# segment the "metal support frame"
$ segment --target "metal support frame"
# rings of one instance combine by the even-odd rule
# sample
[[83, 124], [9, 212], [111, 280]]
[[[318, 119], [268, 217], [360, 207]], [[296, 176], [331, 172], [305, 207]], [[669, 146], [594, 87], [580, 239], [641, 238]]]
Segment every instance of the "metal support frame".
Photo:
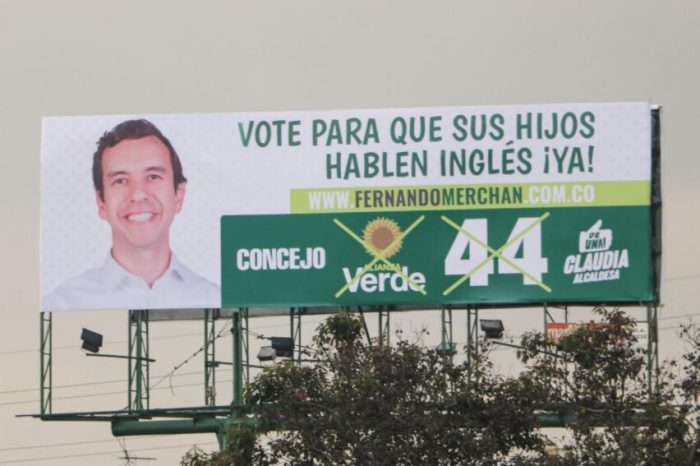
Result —
[[472, 364], [472, 352], [478, 352], [479, 325], [478, 320], [478, 308], [467, 306], [467, 313], [466, 325], [467, 335], [467, 349], [466, 356], [468, 367], [468, 373], [471, 378]]
[[139, 412], [150, 409], [150, 368], [149, 345], [149, 325], [149, 310], [129, 310], [129, 339], [128, 370], [128, 408], [129, 412]]
[[439, 350], [443, 355], [451, 360], [455, 352], [455, 345], [453, 339], [453, 332], [452, 309], [451, 304], [446, 306], [441, 306], [441, 341]]
[[295, 308], [293, 306], [290, 310], [290, 336], [294, 343], [294, 351], [291, 360], [297, 364], [301, 364], [303, 358], [302, 351], [302, 315], [306, 312], [306, 308], [302, 307]]
[[235, 311], [232, 315], [232, 342], [233, 346], [232, 350], [233, 360], [233, 393], [232, 406], [234, 414], [240, 414], [243, 404], [243, 352], [242, 333], [243, 335], [242, 316], [242, 308]]
[[244, 385], [248, 385], [250, 378], [250, 365], [249, 342], [249, 309], [247, 308], [240, 308], [241, 318], [241, 335], [242, 357], [242, 363], [243, 369], [242, 376]]
[[647, 354], [647, 385], [648, 393], [658, 393], [660, 389], [659, 382], [659, 375], [660, 371], [659, 367], [658, 340], [658, 307], [654, 304], [648, 304], [646, 310], [648, 331]]
[[52, 414], [52, 319], [52, 313], [42, 312], [40, 314], [40, 401], [40, 412], [42, 416], [48, 414]]
[[[563, 312], [563, 323], [569, 323], [569, 312], [568, 305], [558, 306], [552, 306], [547, 303], [544, 303], [543, 310], [543, 335], [547, 336], [547, 323], [553, 323], [562, 322], [562, 321], [555, 319], [550, 311], [551, 308], [562, 310]], [[574, 374], [571, 371], [571, 364], [567, 363], [567, 361], [559, 355], [558, 348], [554, 353], [544, 352], [543, 353], [557, 358], [557, 364], [561, 364], [564, 370], [569, 374]], [[566, 387], [565, 390], [568, 392], [570, 388]]]
[[[111, 421], [113, 435], [117, 436], [140, 435], [153, 435], [212, 432], [216, 434], [222, 448], [226, 446], [226, 426], [244, 423], [255, 424], [255, 419], [246, 415], [243, 403], [243, 386], [248, 381], [247, 366], [244, 362], [248, 360], [248, 308], [242, 308], [231, 311], [233, 344], [233, 398], [231, 405], [162, 409], [149, 409], [149, 311], [129, 310], [129, 403], [127, 411], [112, 411], [52, 414], [52, 314], [41, 313], [40, 327], [41, 387], [41, 414], [31, 416], [45, 420], [64, 421]], [[646, 309], [649, 331], [647, 381], [650, 393], [659, 388], [658, 329], [658, 304], [646, 304]], [[478, 354], [479, 332], [479, 308], [467, 306], [467, 345], [473, 351], [468, 351], [466, 356], [471, 378], [474, 358]], [[214, 329], [215, 320], [221, 316], [210, 309], [205, 318], [205, 344], [207, 348], [206, 359], [211, 370], [223, 362], [215, 361], [214, 341], [217, 335]], [[291, 332], [301, 357], [301, 315], [305, 313], [305, 308], [290, 309]], [[452, 342], [452, 307], [444, 307], [442, 311], [442, 342]], [[566, 422], [561, 413], [540, 412], [538, 416], [544, 427], [565, 427]], [[379, 320], [380, 338], [388, 343], [390, 324], [390, 307], [379, 308]], [[554, 321], [549, 307], [545, 305], [545, 324], [549, 318]], [[215, 385], [214, 370], [206, 381], [211, 386]], [[555, 308], [564, 310], [564, 318], [568, 322], [568, 308]]]
[[[361, 321], [363, 328], [364, 333], [367, 340], [367, 344], [371, 344], [372, 343], [372, 339], [370, 334], [369, 331], [366, 320], [365, 315], [361, 306], [357, 306], [357, 311], [361, 319]], [[340, 308], [343, 309], [348, 310], [352, 309], [349, 307], [345, 307], [347, 308]]]
[[545, 303], [543, 307], [543, 331], [546, 336], [547, 329], [547, 323], [552, 323], [561, 322], [553, 317], [549, 310], [552, 308], [563, 310], [564, 314], [564, 323], [569, 323], [569, 310], [567, 305], [561, 306], [551, 306]]
[[217, 309], [204, 309], [204, 350], [205, 354], [204, 367], [204, 379], [205, 401], [205, 406], [214, 406], [216, 403], [216, 368], [218, 364], [216, 360], [216, 321], [219, 313]]
[[248, 383], [249, 372], [248, 335], [248, 307], [241, 307], [234, 311], [231, 317], [231, 330], [233, 350], [233, 381], [232, 385], [233, 391], [233, 399], [231, 402], [231, 410], [225, 421], [218, 420], [214, 420], [214, 431], [219, 444], [219, 448], [223, 450], [227, 445], [228, 437], [226, 434], [226, 425], [233, 423], [242, 422], [244, 409], [243, 402], [243, 386]]
[[391, 312], [389, 307], [383, 306], [379, 308], [377, 315], [378, 315], [378, 326], [379, 344], [381, 345], [385, 343], [390, 345], [390, 318]]

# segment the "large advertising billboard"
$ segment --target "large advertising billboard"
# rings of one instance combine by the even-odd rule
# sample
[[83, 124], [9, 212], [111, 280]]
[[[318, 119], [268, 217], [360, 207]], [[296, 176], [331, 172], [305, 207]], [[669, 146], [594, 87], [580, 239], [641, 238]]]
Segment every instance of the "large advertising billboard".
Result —
[[645, 301], [653, 299], [651, 252], [651, 109], [648, 103], [613, 103], [251, 113], [45, 117], [42, 129], [42, 192], [41, 237], [42, 311], [90, 309], [148, 309], [394, 303], [483, 303]]

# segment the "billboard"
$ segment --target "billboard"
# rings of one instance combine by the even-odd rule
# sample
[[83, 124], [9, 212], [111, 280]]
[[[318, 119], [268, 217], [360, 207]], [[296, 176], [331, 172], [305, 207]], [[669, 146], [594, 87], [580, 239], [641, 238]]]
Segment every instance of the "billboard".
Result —
[[[42, 127], [41, 236], [42, 310], [49, 311], [81, 309], [170, 309], [252, 305], [277, 306], [353, 303], [507, 303], [557, 301], [642, 301], [652, 299], [651, 258], [651, 111], [648, 103], [610, 103], [215, 114], [135, 115], [44, 118]], [[273, 249], [281, 261], [304, 254], [311, 247], [311, 269], [255, 269], [236, 262], [239, 255], [270, 262]], [[375, 291], [381, 272], [383, 283], [410, 291]], [[365, 239], [371, 229], [384, 240]], [[411, 275], [420, 272], [426, 281], [421, 285]], [[321, 253], [326, 263], [318, 269]]]

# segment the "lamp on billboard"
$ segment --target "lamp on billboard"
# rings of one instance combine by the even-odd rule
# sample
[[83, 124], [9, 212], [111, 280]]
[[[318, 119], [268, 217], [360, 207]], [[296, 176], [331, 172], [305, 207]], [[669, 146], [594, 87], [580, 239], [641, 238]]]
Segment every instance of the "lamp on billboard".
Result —
[[482, 331], [484, 331], [486, 338], [491, 339], [499, 339], [503, 337], [504, 330], [504, 326], [502, 320], [480, 319], [480, 327]]
[[258, 354], [258, 359], [261, 361], [273, 361], [276, 357], [287, 358], [292, 358], [294, 349], [294, 340], [290, 337], [269, 337], [271, 345], [262, 347]]
[[444, 341], [437, 345], [435, 349], [437, 353], [443, 356], [449, 356], [453, 355], [457, 353], [456, 348], [456, 343], [448, 341]]
[[280, 357], [289, 358], [293, 357], [294, 344], [294, 340], [290, 337], [270, 337], [271, 344], [272, 348], [276, 351], [276, 355]]
[[96, 332], [83, 328], [81, 335], [82, 344], [82, 348], [92, 353], [98, 353], [101, 346], [103, 342], [103, 336]]

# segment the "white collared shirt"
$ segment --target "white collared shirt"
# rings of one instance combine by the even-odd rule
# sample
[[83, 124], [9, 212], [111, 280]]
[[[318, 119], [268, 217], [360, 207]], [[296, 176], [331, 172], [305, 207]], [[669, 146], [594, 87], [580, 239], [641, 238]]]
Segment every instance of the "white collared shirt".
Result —
[[169, 267], [161, 277], [150, 288], [144, 279], [125, 270], [109, 254], [102, 267], [91, 269], [80, 275], [67, 281], [44, 297], [42, 303], [42, 311], [121, 309], [133, 309], [148, 310], [152, 309], [205, 308], [219, 308], [221, 297], [220, 287], [198, 275], [185, 266], [172, 253]]

